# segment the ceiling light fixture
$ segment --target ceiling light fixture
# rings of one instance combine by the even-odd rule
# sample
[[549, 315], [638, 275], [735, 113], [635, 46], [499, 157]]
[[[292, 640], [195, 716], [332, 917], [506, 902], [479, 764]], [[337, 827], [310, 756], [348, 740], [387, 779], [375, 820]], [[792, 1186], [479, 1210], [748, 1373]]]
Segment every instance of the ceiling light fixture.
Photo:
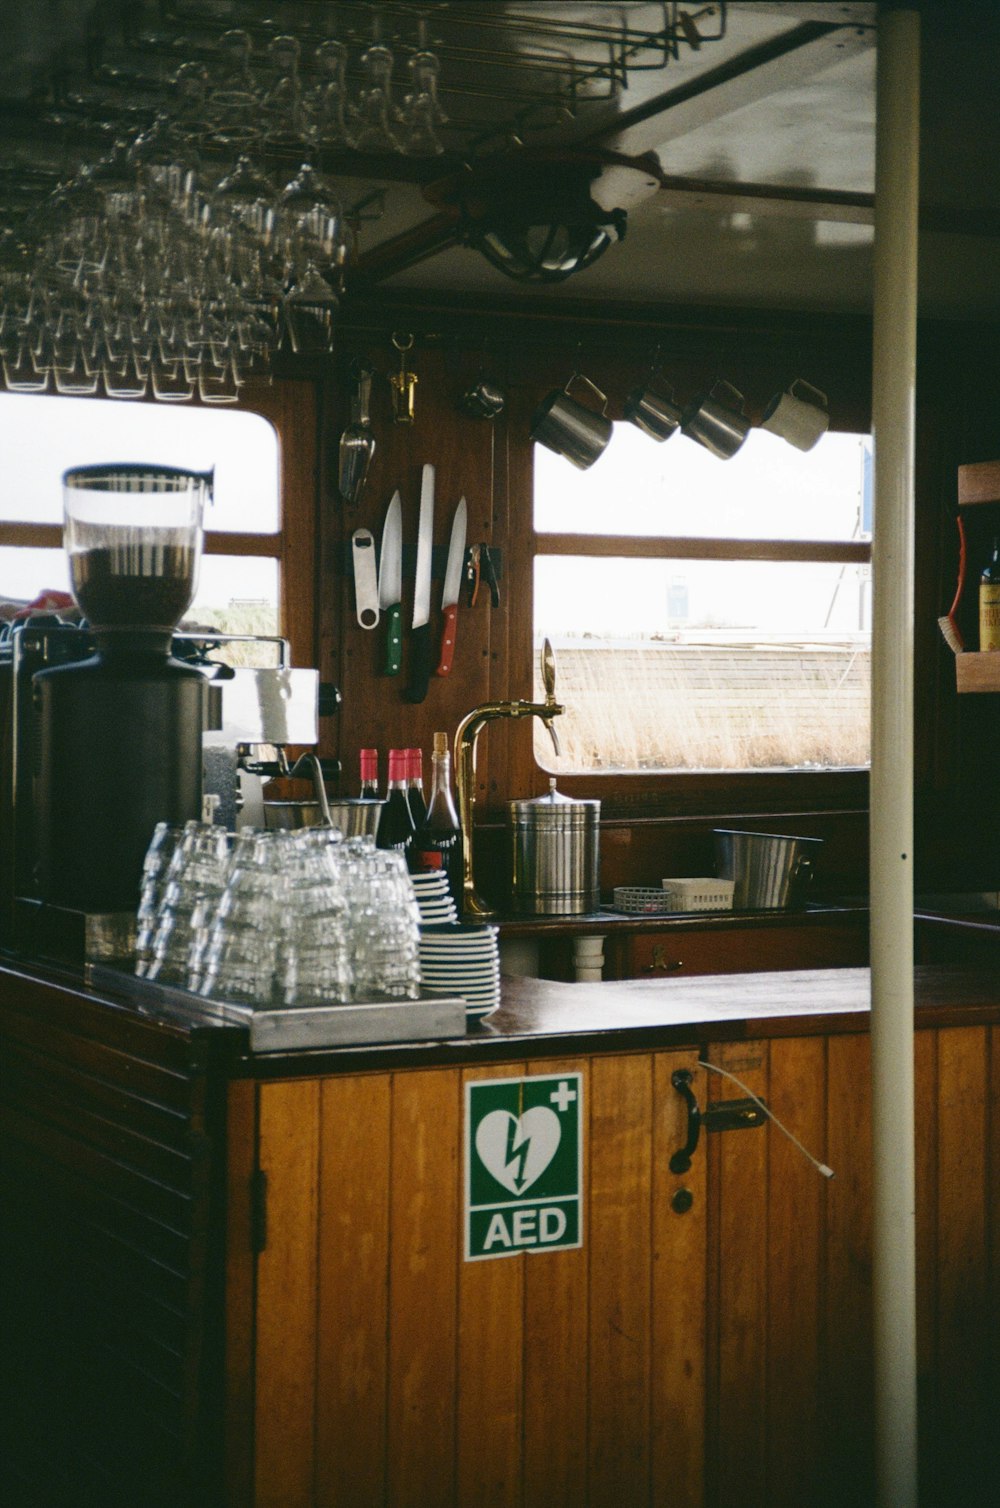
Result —
[[632, 159], [608, 152], [529, 152], [494, 162], [475, 164], [451, 178], [430, 186], [426, 192], [431, 202], [458, 210], [458, 240], [478, 250], [494, 267], [516, 282], [557, 283], [592, 265], [608, 248], [625, 237], [629, 207], [658, 190], [662, 179], [655, 159]]

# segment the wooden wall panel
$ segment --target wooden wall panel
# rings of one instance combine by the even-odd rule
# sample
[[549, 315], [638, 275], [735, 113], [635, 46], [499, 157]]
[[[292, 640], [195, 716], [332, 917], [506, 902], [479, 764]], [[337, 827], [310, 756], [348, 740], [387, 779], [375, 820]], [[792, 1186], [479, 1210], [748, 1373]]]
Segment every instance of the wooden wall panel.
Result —
[[[524, 1257], [523, 1362], [523, 1492], [525, 1508], [550, 1508], [553, 1504], [586, 1502], [588, 1459], [588, 1360], [589, 1340], [588, 1279], [590, 1268], [590, 1201], [585, 1199], [583, 1213], [583, 1247]], [[589, 1153], [590, 1059], [537, 1061], [528, 1066], [529, 1074], [580, 1073], [582, 1077], [585, 1188]]]
[[647, 1502], [650, 1488], [651, 1179], [652, 1057], [645, 1055], [595, 1058], [591, 1067], [589, 1199], [590, 1281], [589, 1306], [589, 1464], [591, 1508], [620, 1508], [620, 1504]]
[[[457, 1227], [453, 1259], [459, 1263], [458, 1326], [457, 1454], [457, 1504], [475, 1503], [478, 1508], [504, 1508], [521, 1502], [521, 1459], [522, 1447], [525, 1254], [474, 1262], [464, 1262], [461, 1225]], [[525, 1065], [517, 1062], [489, 1070], [476, 1069], [459, 1075], [463, 1086], [470, 1081], [524, 1076]], [[464, 1181], [464, 1167], [458, 1173]]]
[[932, 1493], [947, 1490], [966, 1501], [987, 1501], [981, 1493], [999, 1485], [987, 1466], [987, 1450], [995, 1455], [995, 1359], [989, 1351], [986, 1193], [988, 1185], [987, 1111], [989, 1072], [986, 1028], [956, 1028], [938, 1033], [938, 1161], [942, 1171], [937, 1202], [937, 1366], [931, 1465]]
[[227, 1197], [225, 1251], [225, 1333], [224, 1472], [226, 1508], [242, 1508], [253, 1500], [254, 1453], [255, 1264], [251, 1194], [257, 1154], [257, 1094], [252, 1081], [237, 1081], [229, 1086], [227, 1096]]
[[[767, 1135], [762, 1129], [714, 1135], [708, 1141], [709, 1177], [714, 1185], [712, 1209], [718, 1260], [708, 1303], [714, 1341], [709, 1386], [714, 1392], [717, 1411], [708, 1464], [711, 1502], [766, 1503], [765, 1315], [767, 1251]], [[708, 1059], [738, 1076], [755, 1094], [767, 1097], [767, 1046], [756, 1040], [732, 1044], [714, 1044]], [[708, 1074], [708, 1101], [740, 1097], [740, 1091], [719, 1075]]]
[[[702, 1146], [686, 1174], [671, 1173], [669, 1166], [671, 1156], [687, 1141], [687, 1111], [683, 1100], [670, 1081], [673, 1071], [683, 1067], [692, 1073], [699, 1104], [704, 1104], [706, 1074], [697, 1071], [697, 1051], [656, 1054], [654, 1060], [654, 1111], [652, 1153], [652, 1417], [651, 1444], [652, 1502], [655, 1508], [699, 1508], [704, 1500], [706, 1289], [708, 1181], [708, 1159]], [[679, 1191], [691, 1195], [690, 1209], [672, 1203]]]
[[[766, 1357], [766, 1500], [770, 1508], [796, 1508], [811, 1500], [819, 1474], [823, 1422], [817, 1404], [817, 1383], [823, 1369], [820, 1341], [820, 1318], [824, 1271], [823, 1232], [827, 1181], [775, 1126], [768, 1125]], [[826, 1043], [822, 1038], [779, 1039], [771, 1044], [767, 1102], [774, 1113], [820, 1161], [826, 1156]]]
[[316, 1249], [320, 1082], [314, 1079], [264, 1084], [259, 1091], [259, 1166], [267, 1178], [267, 1245], [258, 1258], [256, 1407], [255, 1414], [256, 1460], [256, 1508], [311, 1508], [313, 1497], [316, 1327]]
[[388, 1328], [389, 1202], [391, 1122], [391, 1078], [386, 1074], [330, 1077], [322, 1085], [320, 1158], [318, 1288], [316, 1503], [319, 1508], [334, 1508], [360, 1502], [376, 1504], [384, 1500], [387, 1431], [386, 1370]]
[[[426, 699], [417, 705], [406, 700], [417, 529], [423, 464], [435, 464], [435, 570], [430, 603], [435, 667], [442, 625], [440, 608], [443, 571], [454, 508], [462, 494], [468, 503], [468, 543], [506, 544], [505, 502], [493, 496], [493, 446], [502, 446], [506, 415], [493, 423], [468, 417], [458, 409], [463, 375], [443, 352], [419, 343], [410, 354], [409, 365], [418, 375], [413, 425], [393, 423], [386, 374], [398, 368], [398, 356], [388, 341], [363, 353], [377, 373], [372, 388], [372, 415], [375, 450], [365, 489], [356, 507], [346, 507], [334, 493], [320, 521], [319, 619], [322, 675], [340, 685], [344, 706], [329, 731], [342, 762], [341, 792], [357, 794], [359, 748], [372, 745], [380, 750], [380, 782], [385, 785], [388, 748], [417, 746], [429, 752], [434, 730], [454, 731], [462, 716], [491, 695], [496, 674], [506, 678], [506, 616], [509, 608], [508, 581], [501, 581], [501, 606], [493, 610], [485, 582], [473, 609], [462, 600], [458, 616], [454, 666], [448, 677], [431, 676]], [[353, 580], [346, 566], [351, 534], [360, 526], [371, 530], [379, 549], [386, 507], [395, 489], [401, 492], [403, 527], [403, 669], [396, 677], [383, 676], [384, 635], [382, 625], [368, 632], [356, 622]], [[328, 443], [335, 451], [346, 417], [344, 399], [351, 387], [348, 378], [328, 399]], [[425, 780], [429, 777], [429, 753], [425, 755]]]
[[386, 1496], [393, 1508], [435, 1508], [455, 1501], [457, 1320], [457, 1254], [460, 1114], [460, 1075], [450, 1070], [394, 1074], [391, 1152], [388, 1397], [388, 1462]]
[[828, 1042], [828, 1102], [827, 1161], [836, 1174], [827, 1191], [827, 1259], [824, 1313], [825, 1385], [820, 1396], [824, 1429], [826, 1502], [841, 1503], [844, 1484], [849, 1484], [855, 1501], [864, 1502], [871, 1498], [873, 1475], [872, 1259], [872, 1174], [870, 1042], [866, 1034], [831, 1037]]

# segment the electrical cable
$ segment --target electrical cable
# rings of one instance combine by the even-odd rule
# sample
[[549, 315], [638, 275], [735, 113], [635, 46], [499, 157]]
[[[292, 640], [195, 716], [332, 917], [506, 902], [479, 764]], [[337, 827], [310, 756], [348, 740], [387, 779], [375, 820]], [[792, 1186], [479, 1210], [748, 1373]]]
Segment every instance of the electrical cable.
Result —
[[834, 1170], [814, 1157], [798, 1139], [778, 1118], [769, 1108], [764, 1101], [755, 1094], [739, 1079], [729, 1071], [705, 1060], [699, 1059], [699, 1066], [716, 1073], [732, 1081], [762, 1110], [775, 1125], [796, 1147], [821, 1175], [828, 1179], [835, 1177]]

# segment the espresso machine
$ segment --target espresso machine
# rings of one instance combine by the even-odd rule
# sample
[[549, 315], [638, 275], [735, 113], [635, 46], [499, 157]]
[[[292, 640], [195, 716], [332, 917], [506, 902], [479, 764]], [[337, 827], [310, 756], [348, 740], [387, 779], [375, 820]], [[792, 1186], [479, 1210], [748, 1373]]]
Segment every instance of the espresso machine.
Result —
[[[86, 620], [76, 625], [49, 614], [34, 614], [8, 632], [0, 653], [0, 945], [44, 956], [83, 959], [126, 957], [133, 935], [143, 858], [157, 821], [209, 820], [229, 828], [262, 821], [262, 783], [288, 771], [285, 744], [316, 744], [318, 714], [335, 710], [340, 694], [332, 687], [319, 688], [318, 671], [291, 669], [285, 640], [176, 631], [195, 594], [202, 539], [202, 516], [212, 477], [167, 467], [109, 465], [74, 469], [64, 477], [65, 537], [74, 596]], [[267, 668], [231, 668], [218, 654], [234, 643], [262, 645], [275, 664]]]

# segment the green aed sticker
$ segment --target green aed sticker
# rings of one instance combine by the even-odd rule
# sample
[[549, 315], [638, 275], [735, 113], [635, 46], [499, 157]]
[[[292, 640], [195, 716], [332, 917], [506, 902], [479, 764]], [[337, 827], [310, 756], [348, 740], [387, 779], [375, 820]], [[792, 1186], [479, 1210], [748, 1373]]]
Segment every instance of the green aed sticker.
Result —
[[582, 1089], [580, 1073], [467, 1082], [465, 1116], [465, 1260], [475, 1260], [580, 1246], [582, 1242]]

